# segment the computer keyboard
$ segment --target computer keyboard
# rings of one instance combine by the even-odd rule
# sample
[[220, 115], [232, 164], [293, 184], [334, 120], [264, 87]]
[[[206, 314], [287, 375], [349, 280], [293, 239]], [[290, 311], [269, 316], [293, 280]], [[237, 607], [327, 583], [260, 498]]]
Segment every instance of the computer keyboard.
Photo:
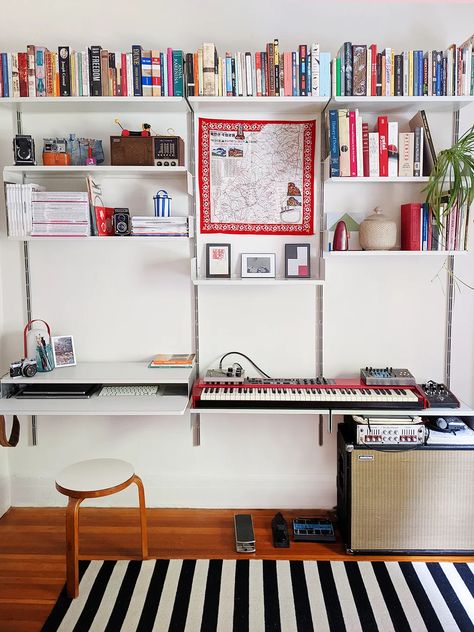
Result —
[[99, 392], [99, 396], [106, 397], [133, 396], [147, 396], [156, 395], [159, 389], [159, 385], [115, 385], [111, 386], [103, 386]]

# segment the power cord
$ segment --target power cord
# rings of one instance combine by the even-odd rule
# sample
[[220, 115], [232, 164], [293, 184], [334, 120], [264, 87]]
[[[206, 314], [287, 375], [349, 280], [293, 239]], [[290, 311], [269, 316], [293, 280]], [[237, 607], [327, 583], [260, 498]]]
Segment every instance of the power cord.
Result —
[[225, 358], [230, 355], [238, 355], [244, 358], [254, 366], [254, 367], [260, 374], [269, 379], [271, 379], [271, 377], [266, 373], [252, 360], [246, 355], [240, 352], [234, 351], [226, 353], [222, 356], [219, 362], [219, 369], [222, 370], [222, 363]]

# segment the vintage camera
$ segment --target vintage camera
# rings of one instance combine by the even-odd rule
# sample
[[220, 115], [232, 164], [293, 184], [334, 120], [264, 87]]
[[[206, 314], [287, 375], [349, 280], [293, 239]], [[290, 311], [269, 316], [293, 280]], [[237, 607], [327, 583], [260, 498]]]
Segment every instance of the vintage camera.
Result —
[[43, 140], [44, 144], [43, 149], [43, 164], [48, 166], [65, 165], [71, 165], [71, 157], [69, 153], [67, 153], [67, 140], [64, 138], [48, 138]]
[[10, 377], [14, 378], [19, 377], [33, 377], [37, 372], [37, 364], [36, 360], [28, 359], [21, 359], [21, 360], [14, 362], [10, 364]]
[[131, 234], [131, 218], [130, 213], [128, 208], [114, 208], [113, 223], [114, 232], [116, 236], [126, 236]]
[[13, 141], [14, 161], [16, 165], [36, 165], [35, 154], [35, 145], [34, 140], [31, 135], [16, 135]]

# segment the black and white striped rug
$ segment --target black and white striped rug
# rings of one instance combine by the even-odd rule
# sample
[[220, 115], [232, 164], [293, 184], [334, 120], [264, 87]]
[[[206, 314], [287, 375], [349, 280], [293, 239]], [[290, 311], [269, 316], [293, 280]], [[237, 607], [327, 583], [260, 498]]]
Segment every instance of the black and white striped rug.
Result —
[[307, 632], [332, 631], [429, 632], [474, 631], [474, 564], [469, 563], [284, 561], [260, 560], [151, 560], [147, 561], [80, 561], [80, 590], [78, 599], [69, 600], [63, 590], [42, 631], [83, 632], [212, 632]]

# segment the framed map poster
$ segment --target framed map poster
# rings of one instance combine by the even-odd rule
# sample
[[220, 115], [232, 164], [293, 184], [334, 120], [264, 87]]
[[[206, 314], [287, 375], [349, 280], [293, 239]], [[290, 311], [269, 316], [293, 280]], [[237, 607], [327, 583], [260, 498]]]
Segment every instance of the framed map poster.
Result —
[[199, 127], [200, 228], [202, 233], [270, 234], [281, 235], [310, 235], [314, 233], [314, 173], [315, 121], [273, 121], [200, 119]]

